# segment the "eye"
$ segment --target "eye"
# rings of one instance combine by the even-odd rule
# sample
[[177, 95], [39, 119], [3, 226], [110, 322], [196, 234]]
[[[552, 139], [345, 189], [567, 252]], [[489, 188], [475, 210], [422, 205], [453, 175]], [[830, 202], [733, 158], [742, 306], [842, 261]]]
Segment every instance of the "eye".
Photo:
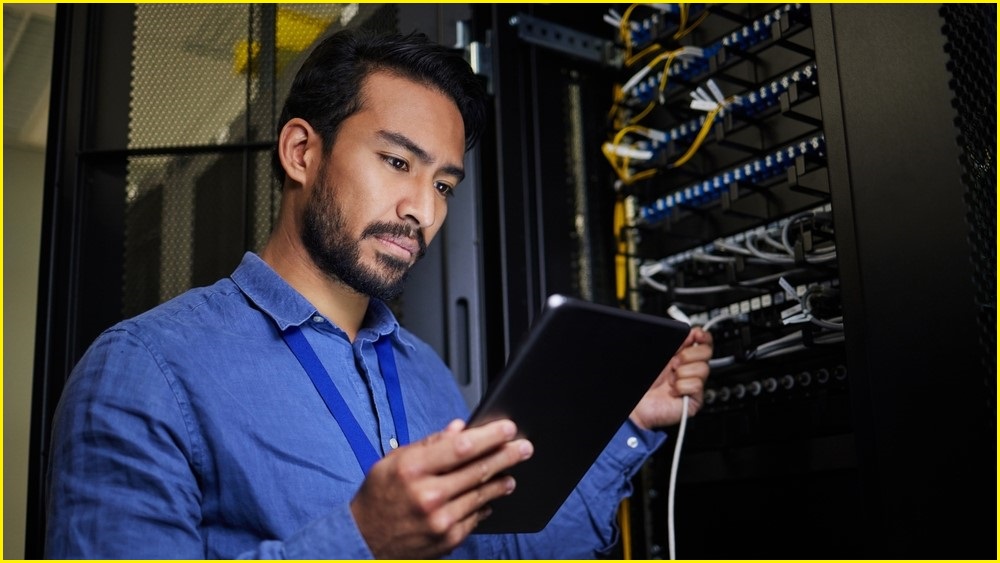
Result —
[[395, 169], [399, 171], [404, 172], [409, 170], [408, 162], [400, 158], [390, 155], [384, 155], [386, 154], [380, 156], [388, 165]]
[[434, 186], [437, 191], [442, 195], [446, 197], [454, 197], [454, 187], [446, 183], [442, 182], [435, 182]]

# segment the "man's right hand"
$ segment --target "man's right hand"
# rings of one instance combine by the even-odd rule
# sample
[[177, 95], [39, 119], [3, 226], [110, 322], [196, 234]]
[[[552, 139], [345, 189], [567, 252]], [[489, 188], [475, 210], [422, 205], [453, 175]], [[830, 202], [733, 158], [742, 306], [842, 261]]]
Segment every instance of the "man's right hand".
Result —
[[358, 527], [375, 558], [435, 558], [449, 553], [469, 535], [480, 521], [489, 515], [488, 503], [512, 492], [515, 484], [512, 477], [501, 475], [504, 471], [529, 458], [533, 452], [531, 442], [516, 438], [516, 427], [510, 420], [501, 420], [467, 430], [462, 420], [455, 420], [444, 430], [415, 443], [395, 449], [373, 466], [351, 504], [351, 510]]

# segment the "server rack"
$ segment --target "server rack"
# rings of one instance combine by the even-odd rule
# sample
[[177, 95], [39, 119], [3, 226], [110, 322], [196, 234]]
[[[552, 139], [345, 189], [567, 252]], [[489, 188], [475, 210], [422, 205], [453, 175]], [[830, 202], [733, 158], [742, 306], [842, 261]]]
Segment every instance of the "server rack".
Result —
[[[611, 108], [625, 101], [641, 113], [643, 100], [619, 100], [613, 90], [652, 58], [622, 65], [623, 35], [603, 19], [615, 7], [620, 18], [629, 5], [408, 5], [387, 9], [401, 28], [430, 26], [439, 31], [470, 11], [467, 39], [494, 96], [495, 123], [471, 165], [480, 171], [481, 191], [470, 209], [477, 217], [451, 236], [452, 243], [403, 302], [403, 317], [429, 319], [421, 331], [449, 360], [467, 365], [467, 397], [474, 397], [527, 329], [547, 293], [558, 292], [663, 314], [681, 289], [778, 274], [737, 255], [710, 268], [687, 259], [688, 252], [720, 253], [725, 244], [778, 235], [793, 216], [789, 237], [793, 263], [836, 249], [836, 260], [787, 278], [796, 296], [818, 285], [820, 320], [844, 323], [841, 343], [832, 329], [806, 327], [799, 338], [805, 349], [766, 359], [761, 346], [805, 327], [784, 324], [780, 313], [796, 305], [780, 286], [769, 286], [770, 312], [753, 303], [764, 291], [729, 299], [727, 291], [687, 298], [680, 309], [699, 323], [716, 320], [720, 364], [708, 384], [711, 401], [691, 423], [681, 457], [677, 504], [677, 555], [684, 558], [985, 557], [992, 532], [978, 515], [987, 507], [995, 449], [995, 6], [689, 5], [683, 26], [677, 4], [672, 15], [638, 5], [628, 19], [651, 22], [656, 38], [691, 29], [669, 46], [710, 46], [745, 28], [757, 43], [728, 46], [707, 58], [707, 70], [668, 78], [670, 111], [655, 106], [651, 126], [666, 132], [705, 115], [675, 102], [711, 77], [727, 97], [777, 81], [783, 90], [759, 115], [739, 114], [734, 107], [713, 124], [689, 164], [615, 190], [616, 173], [601, 148], [617, 134]], [[271, 141], [255, 126], [231, 146], [126, 148], [128, 92], [121, 77], [130, 75], [129, 34], [134, 8], [61, 8], [62, 70], [57, 76], [47, 202], [36, 383], [28, 557], [41, 556], [47, 423], [65, 376], [90, 339], [131, 307], [158, 299], [124, 271], [129, 214], [143, 214], [142, 203], [125, 212], [125, 158], [219, 152], [226, 162], [241, 158], [247, 180], [253, 178]], [[623, 547], [609, 556], [660, 558], [668, 555], [664, 481], [673, 448], [665, 447], [636, 480], [636, 495], [623, 512]], [[741, 180], [678, 205], [656, 207], [660, 199], [680, 192], [803, 140], [811, 141], [789, 166], [755, 183]], [[274, 9], [263, 5], [248, 34], [266, 43], [273, 36]], [[256, 243], [249, 211], [239, 218], [245, 238], [223, 250], [230, 259]], [[685, 153], [691, 137], [666, 142], [657, 156], [668, 166]], [[451, 340], [464, 323], [482, 326], [473, 339]], [[441, 289], [440, 276], [463, 282]]]
[[496, 243], [505, 258], [493, 287], [502, 306], [503, 338], [490, 347], [506, 351], [526, 329], [545, 294], [559, 291], [656, 314], [677, 314], [712, 327], [717, 350], [703, 411], [688, 425], [676, 488], [675, 538], [669, 535], [668, 494], [673, 447], [666, 447], [644, 468], [624, 517], [626, 547], [611, 556], [666, 557], [674, 540], [682, 558], [989, 557], [993, 533], [977, 514], [988, 507], [995, 469], [995, 274], [995, 244], [995, 7], [792, 4], [539, 6], [506, 4], [477, 8], [478, 33], [491, 39], [498, 129]]

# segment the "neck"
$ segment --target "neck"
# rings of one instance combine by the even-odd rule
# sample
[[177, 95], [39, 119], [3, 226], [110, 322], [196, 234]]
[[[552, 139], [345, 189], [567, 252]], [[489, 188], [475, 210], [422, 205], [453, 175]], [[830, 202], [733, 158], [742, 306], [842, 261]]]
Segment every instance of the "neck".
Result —
[[358, 292], [337, 279], [327, 275], [318, 268], [296, 234], [281, 230], [276, 230], [260, 253], [260, 257], [268, 264], [288, 283], [316, 307], [317, 311], [346, 332], [350, 340], [354, 341], [366, 315], [370, 298]]

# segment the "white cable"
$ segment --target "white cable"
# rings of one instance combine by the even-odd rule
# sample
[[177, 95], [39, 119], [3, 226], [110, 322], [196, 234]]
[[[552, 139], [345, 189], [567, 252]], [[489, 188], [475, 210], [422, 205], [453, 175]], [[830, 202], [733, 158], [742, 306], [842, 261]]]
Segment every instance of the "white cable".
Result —
[[[799, 344], [791, 343], [793, 344], [772, 348], [762, 353], [756, 354], [753, 357], [760, 359], [765, 358], [770, 358], [804, 350], [808, 350], [811, 348], [803, 344]], [[843, 342], [845, 338], [842, 332], [837, 332], [817, 337], [813, 339], [813, 344], [831, 344]]]
[[702, 262], [723, 263], [732, 263], [736, 261], [736, 257], [714, 255], [705, 253], [704, 251], [699, 249], [691, 254], [691, 260]]
[[782, 228], [781, 240], [789, 255], [794, 256], [794, 247], [790, 242], [790, 229], [792, 225], [802, 219], [814, 217], [815, 213], [811, 211], [806, 211], [793, 215], [786, 220]]
[[[780, 251], [784, 254], [787, 254], [787, 250], [780, 240], [774, 239], [770, 230], [764, 230], [760, 233], [760, 239], [767, 243], [773, 248]], [[780, 236], [780, 232], [777, 232], [778, 236]]]
[[713, 242], [714, 247], [736, 254], [740, 254], [746, 256], [750, 256], [752, 255], [750, 251], [744, 247], [729, 243], [722, 239], [718, 239]]
[[667, 285], [657, 281], [648, 276], [642, 275], [640, 278], [641, 281], [656, 290], [665, 293], [671, 291]]
[[717, 105], [710, 97], [707, 92], [700, 86], [693, 90], [689, 94], [694, 100], [702, 102], [706, 102], [711, 104], [711, 109], [714, 109], [715, 105]]
[[675, 287], [672, 291], [677, 295], [699, 295], [724, 292], [733, 289], [733, 286], [729, 285], [717, 285], [713, 286], [685, 287]]
[[669, 560], [676, 560], [674, 515], [674, 502], [677, 470], [679, 463], [680, 455], [686, 429], [686, 425], [688, 414], [689, 397], [685, 395], [682, 399], [682, 413], [675, 446], [670, 475], [668, 495], [668, 526]]
[[716, 316], [707, 321], [702, 327], [704, 331], [710, 331], [714, 326], [720, 322], [737, 317], [739, 315], [724, 313]]
[[690, 317], [683, 312], [676, 304], [672, 304], [667, 310], [668, 315], [676, 320], [683, 322], [689, 325], [693, 324], [692, 323]]
[[713, 97], [718, 104], [720, 106], [724, 108], [728, 105], [728, 103], [725, 97], [722, 93], [721, 90], [713, 80], [709, 79], [706, 83]]
[[816, 317], [811, 317], [810, 322], [818, 326], [831, 330], [838, 330], [843, 331], [844, 327], [843, 323], [837, 321], [842, 321], [842, 317], [838, 317], [831, 319], [820, 319]]
[[[685, 395], [682, 399], [682, 412], [672, 462], [668, 492], [668, 522], [669, 560], [676, 560], [675, 546], [674, 505], [677, 469], [679, 465], [680, 456], [686, 430], [686, 425], [688, 416], [689, 396]], [[691, 319], [674, 303], [667, 311], [671, 317], [691, 325]], [[708, 330], [708, 323], [702, 329]]]
[[636, 149], [628, 146], [614, 145], [609, 142], [604, 143], [605, 148], [619, 156], [639, 160], [650, 160], [653, 156], [653, 152], [648, 150]]
[[621, 88], [623, 92], [628, 92], [646, 76], [652, 69], [650, 66], [645, 66], [634, 74]]
[[715, 358], [709, 359], [709, 368], [714, 369], [729, 366], [734, 364], [736, 360], [735, 356], [726, 356], [728, 357]]

